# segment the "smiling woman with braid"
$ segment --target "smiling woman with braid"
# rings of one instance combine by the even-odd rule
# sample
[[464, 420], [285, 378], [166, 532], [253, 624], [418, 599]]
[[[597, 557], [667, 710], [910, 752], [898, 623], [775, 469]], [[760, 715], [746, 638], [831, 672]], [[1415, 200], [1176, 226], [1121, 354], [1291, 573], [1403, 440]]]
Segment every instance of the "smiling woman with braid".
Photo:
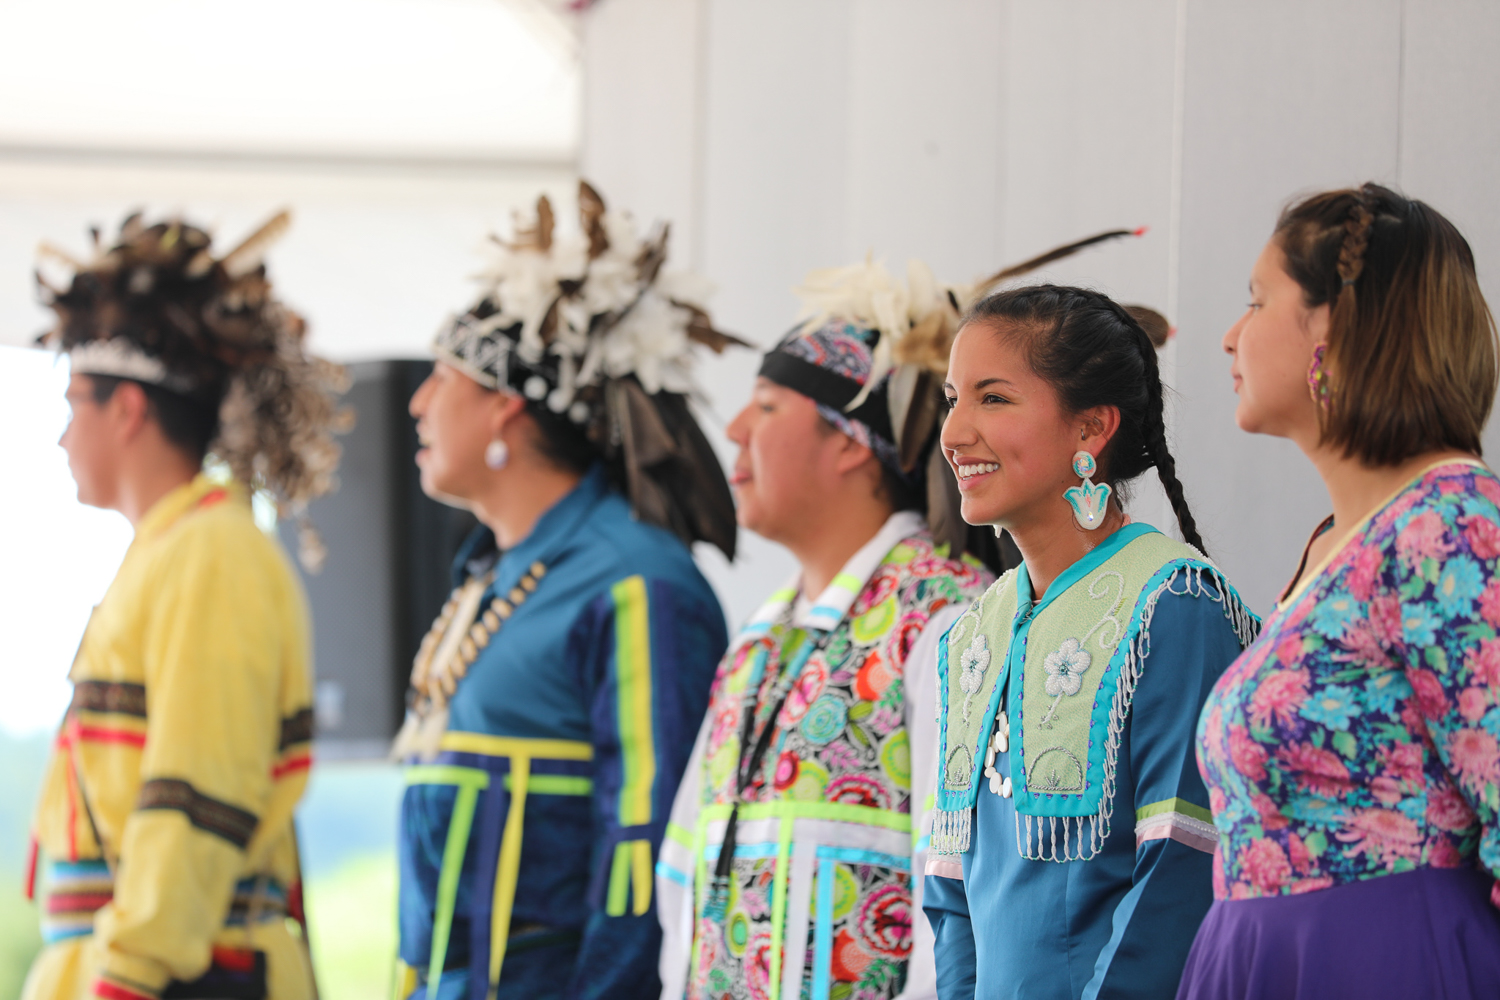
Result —
[[[998, 293], [975, 305], [954, 342], [944, 391], [950, 408], [940, 441], [958, 480], [964, 521], [1008, 529], [1023, 557], [949, 631], [939, 653], [940, 743], [937, 806], [927, 867], [925, 909], [935, 931], [939, 994], [944, 999], [1005, 996], [1041, 1000], [1172, 995], [1199, 922], [1211, 904], [1210, 857], [1215, 841], [1208, 796], [1191, 756], [1194, 725], [1212, 683], [1253, 637], [1257, 622], [1206, 555], [1168, 449], [1155, 348], [1135, 316], [1105, 296], [1081, 289], [1045, 285]], [[1126, 483], [1155, 467], [1187, 545], [1129, 518], [1120, 501]]]
[[1500, 481], [1478, 458], [1496, 387], [1496, 330], [1476, 278], [1473, 252], [1455, 227], [1431, 207], [1374, 184], [1314, 195], [1286, 209], [1251, 273], [1249, 309], [1225, 336], [1243, 430], [1289, 438], [1302, 449], [1324, 480], [1334, 512], [1320, 525], [1259, 641], [1226, 672], [1210, 697], [1199, 731], [1198, 753], [1220, 834], [1214, 865], [1216, 901], [1195, 943], [1179, 996], [1200, 1000], [1390, 996], [1469, 998], [1500, 996], [1500, 821]]

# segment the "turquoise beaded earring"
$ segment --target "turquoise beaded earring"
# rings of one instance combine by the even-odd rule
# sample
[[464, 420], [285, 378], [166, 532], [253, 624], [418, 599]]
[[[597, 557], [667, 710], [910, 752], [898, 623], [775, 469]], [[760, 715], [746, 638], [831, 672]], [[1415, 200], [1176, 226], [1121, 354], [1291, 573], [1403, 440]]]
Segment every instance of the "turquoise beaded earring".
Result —
[[1065, 490], [1064, 496], [1071, 506], [1076, 522], [1086, 530], [1093, 531], [1102, 526], [1112, 488], [1108, 483], [1093, 484], [1091, 477], [1097, 470], [1095, 457], [1084, 449], [1074, 454], [1072, 466], [1074, 473], [1082, 479], [1082, 484]]

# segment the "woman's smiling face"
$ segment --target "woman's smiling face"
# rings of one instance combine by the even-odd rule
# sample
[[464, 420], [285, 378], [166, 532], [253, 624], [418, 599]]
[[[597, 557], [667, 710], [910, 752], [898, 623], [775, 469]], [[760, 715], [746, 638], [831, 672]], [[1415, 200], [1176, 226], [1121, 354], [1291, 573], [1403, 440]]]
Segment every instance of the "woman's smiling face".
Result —
[[944, 392], [950, 408], [940, 435], [944, 455], [957, 477], [962, 499], [962, 515], [966, 522], [1012, 528], [1056, 517], [1059, 507], [1066, 509], [1063, 491], [1079, 481], [1071, 469], [1073, 455], [1082, 447], [1096, 454], [1102, 443], [1096, 438], [1087, 445], [1083, 440], [1084, 417], [1066, 412], [1054, 388], [1033, 372], [1025, 357], [1021, 337], [1006, 336], [995, 320], [966, 323], [954, 340]]

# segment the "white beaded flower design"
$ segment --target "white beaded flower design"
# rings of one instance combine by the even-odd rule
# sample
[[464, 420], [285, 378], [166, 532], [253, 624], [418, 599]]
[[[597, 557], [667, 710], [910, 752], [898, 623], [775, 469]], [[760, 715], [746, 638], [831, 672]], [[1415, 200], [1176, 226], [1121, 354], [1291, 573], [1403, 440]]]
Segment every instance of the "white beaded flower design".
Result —
[[1092, 656], [1083, 649], [1077, 639], [1070, 638], [1065, 640], [1057, 651], [1048, 655], [1043, 664], [1048, 676], [1045, 682], [1045, 690], [1048, 695], [1056, 697], [1076, 695], [1081, 688], [1083, 675], [1091, 664]]
[[991, 659], [984, 634], [976, 634], [961, 655], [960, 662], [962, 669], [959, 684], [962, 691], [967, 695], [973, 696], [980, 688], [984, 674], [988, 667]]

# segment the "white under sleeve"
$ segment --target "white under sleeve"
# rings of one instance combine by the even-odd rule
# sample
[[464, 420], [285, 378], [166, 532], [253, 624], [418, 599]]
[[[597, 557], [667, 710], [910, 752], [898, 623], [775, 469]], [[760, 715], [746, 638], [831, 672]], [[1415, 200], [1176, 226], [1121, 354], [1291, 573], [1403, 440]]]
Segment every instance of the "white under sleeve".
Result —
[[913, 944], [905, 988], [896, 1000], [937, 1000], [933, 932], [922, 909], [924, 873], [933, 812], [930, 800], [936, 788], [938, 735], [937, 721], [937, 657], [940, 640], [966, 609], [967, 605], [949, 605], [932, 616], [913, 647], [904, 666], [905, 718], [911, 754], [911, 809], [915, 832], [914, 841], [922, 850], [913, 850], [912, 873]]

